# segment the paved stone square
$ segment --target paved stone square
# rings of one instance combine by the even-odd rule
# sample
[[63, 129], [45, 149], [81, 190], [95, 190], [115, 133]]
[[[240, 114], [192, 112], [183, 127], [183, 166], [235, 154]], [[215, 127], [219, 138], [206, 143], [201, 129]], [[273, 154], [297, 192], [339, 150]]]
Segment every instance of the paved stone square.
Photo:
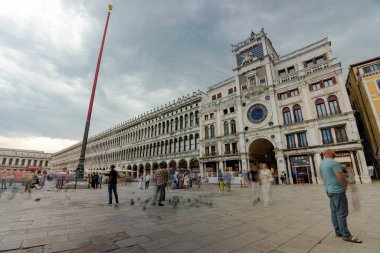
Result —
[[[322, 253], [341, 252], [348, 253], [367, 252], [380, 253], [380, 184], [374, 183], [370, 185], [355, 185], [348, 190], [348, 197], [350, 205], [350, 213], [348, 221], [351, 232], [363, 240], [363, 244], [348, 243], [335, 236], [330, 220], [328, 201], [322, 185], [273, 185], [273, 204], [266, 208], [262, 204], [252, 205], [250, 189], [242, 189], [235, 185], [231, 192], [220, 195], [215, 185], [204, 185], [200, 189], [193, 189], [189, 191], [178, 190], [167, 193], [164, 207], [151, 206], [149, 202], [145, 203], [153, 194], [154, 186], [147, 190], [137, 190], [135, 186], [119, 186], [120, 206], [116, 207], [107, 205], [107, 189], [71, 189], [58, 191], [53, 188], [34, 191], [30, 194], [21, 192], [13, 193], [8, 190], [0, 194], [0, 251], [9, 252], [137, 252], [238, 252], [266, 252], [279, 253], [283, 252], [296, 253], [300, 252]], [[175, 207], [173, 199], [177, 195], [180, 201]], [[131, 199], [135, 202], [132, 206]]]

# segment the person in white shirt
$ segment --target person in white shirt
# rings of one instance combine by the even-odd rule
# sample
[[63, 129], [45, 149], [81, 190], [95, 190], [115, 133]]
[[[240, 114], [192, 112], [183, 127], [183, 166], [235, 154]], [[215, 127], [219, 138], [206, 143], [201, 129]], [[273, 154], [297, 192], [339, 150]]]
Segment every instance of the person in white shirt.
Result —
[[270, 170], [268, 168], [267, 164], [262, 164], [262, 168], [260, 172], [260, 182], [262, 186], [262, 192], [264, 204], [265, 208], [266, 207], [269, 205], [271, 205], [271, 190], [272, 178], [272, 174]]

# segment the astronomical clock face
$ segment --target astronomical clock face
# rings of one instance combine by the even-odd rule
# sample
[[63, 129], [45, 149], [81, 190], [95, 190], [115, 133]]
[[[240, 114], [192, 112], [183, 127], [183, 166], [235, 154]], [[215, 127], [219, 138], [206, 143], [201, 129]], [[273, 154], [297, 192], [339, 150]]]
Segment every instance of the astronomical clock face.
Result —
[[256, 104], [252, 106], [251, 106], [248, 111], [247, 113], [247, 117], [251, 123], [257, 124], [263, 122], [266, 118], [268, 114], [268, 110], [267, 110], [266, 106], [265, 106], [261, 104]]

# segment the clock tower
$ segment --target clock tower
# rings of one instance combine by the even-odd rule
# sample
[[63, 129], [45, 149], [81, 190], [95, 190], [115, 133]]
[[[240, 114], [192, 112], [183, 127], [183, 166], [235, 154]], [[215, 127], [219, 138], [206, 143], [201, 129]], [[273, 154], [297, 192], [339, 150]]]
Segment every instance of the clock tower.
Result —
[[274, 70], [274, 61], [279, 57], [272, 44], [263, 29], [258, 33], [251, 32], [250, 36], [245, 40], [236, 44], [232, 44], [232, 51], [235, 64], [234, 73], [235, 79], [238, 89], [239, 98], [238, 105], [239, 115], [238, 120], [240, 128], [239, 132], [240, 152], [242, 156], [242, 170], [248, 170], [253, 166], [260, 166], [261, 163], [267, 163], [272, 168], [280, 171], [285, 170], [283, 159], [281, 138], [276, 105], [273, 76], [275, 75]]

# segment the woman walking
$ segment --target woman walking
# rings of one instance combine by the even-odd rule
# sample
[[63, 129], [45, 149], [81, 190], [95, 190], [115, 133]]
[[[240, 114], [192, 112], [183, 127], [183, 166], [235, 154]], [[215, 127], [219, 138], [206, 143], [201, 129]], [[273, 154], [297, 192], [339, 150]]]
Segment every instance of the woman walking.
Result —
[[260, 173], [260, 182], [262, 186], [262, 190], [264, 205], [266, 207], [269, 205], [271, 205], [271, 190], [272, 178], [272, 174], [270, 170], [268, 168], [267, 164], [262, 164], [262, 167]]
[[219, 169], [218, 174], [218, 180], [219, 192], [220, 194], [224, 194], [224, 183], [223, 174]]

